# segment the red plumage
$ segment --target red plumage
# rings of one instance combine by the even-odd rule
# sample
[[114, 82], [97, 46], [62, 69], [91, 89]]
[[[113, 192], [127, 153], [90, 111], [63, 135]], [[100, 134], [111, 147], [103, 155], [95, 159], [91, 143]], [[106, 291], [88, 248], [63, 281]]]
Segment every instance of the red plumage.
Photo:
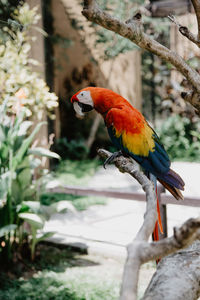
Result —
[[[137, 161], [143, 168], [147, 174], [153, 174], [172, 194], [177, 199], [184, 199], [179, 189], [184, 190], [184, 183], [180, 176], [170, 169], [170, 160], [164, 148], [155, 132], [149, 125], [142, 114], [137, 110], [125, 99], [123, 97], [112, 91], [107, 89], [96, 87], [87, 87], [75, 94], [72, 98], [72, 102], [77, 104], [76, 111], [82, 113], [90, 110], [93, 108], [103, 116], [110, 137], [113, 143], [117, 148]], [[162, 227], [159, 210], [159, 205], [158, 208], [158, 219], [161, 231], [162, 231]], [[155, 231], [157, 231], [157, 227], [155, 227]]]

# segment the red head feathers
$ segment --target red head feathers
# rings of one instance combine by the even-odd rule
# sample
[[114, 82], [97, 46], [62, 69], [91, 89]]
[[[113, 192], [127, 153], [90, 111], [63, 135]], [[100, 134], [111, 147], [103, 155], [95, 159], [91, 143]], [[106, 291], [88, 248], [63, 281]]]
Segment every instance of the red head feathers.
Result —
[[116, 107], [121, 108], [119, 107], [125, 104], [130, 107], [129, 108], [133, 109], [133, 108], [129, 103], [128, 101], [123, 98], [123, 97], [112, 91], [108, 89], [97, 87], [88, 87], [83, 89], [78, 92], [71, 98], [71, 102], [74, 104], [75, 103], [79, 103], [80, 106], [89, 105], [91, 106], [91, 109], [95, 109], [95, 110], [103, 115], [111, 109], [111, 108]]

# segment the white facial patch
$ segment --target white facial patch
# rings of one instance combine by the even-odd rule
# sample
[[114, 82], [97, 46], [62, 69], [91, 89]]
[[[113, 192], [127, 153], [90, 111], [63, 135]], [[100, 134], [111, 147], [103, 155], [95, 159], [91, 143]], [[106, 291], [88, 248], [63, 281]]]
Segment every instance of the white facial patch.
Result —
[[84, 113], [83, 113], [81, 108], [76, 101], [75, 103], [74, 101], [73, 106], [76, 113], [77, 118], [83, 118], [84, 117]]
[[93, 107], [94, 107], [94, 104], [91, 96], [90, 91], [81, 91], [77, 96], [78, 99], [81, 103], [89, 105]]

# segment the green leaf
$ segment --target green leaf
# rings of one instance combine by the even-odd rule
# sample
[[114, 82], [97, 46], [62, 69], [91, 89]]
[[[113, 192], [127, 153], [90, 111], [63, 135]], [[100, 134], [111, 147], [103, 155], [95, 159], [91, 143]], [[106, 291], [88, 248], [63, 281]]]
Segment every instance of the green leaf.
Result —
[[31, 212], [35, 213], [39, 213], [41, 204], [39, 203], [41, 202], [35, 201], [24, 201], [23, 204], [27, 206], [28, 206], [31, 211]]
[[40, 240], [41, 241], [48, 238], [52, 237], [56, 232], [47, 232], [45, 233], [41, 236], [38, 238], [37, 239], [37, 244]]
[[31, 154], [40, 156], [44, 156], [49, 158], [53, 158], [60, 159], [60, 156], [56, 153], [49, 150], [45, 148], [39, 147], [34, 147], [36, 148], [32, 148], [28, 150], [28, 154]]
[[17, 213], [21, 213], [28, 212], [29, 211], [29, 207], [24, 203], [26, 202], [24, 202], [22, 203], [18, 205], [17, 204], [16, 211]]
[[[4, 143], [6, 138], [3, 126], [1, 124], [0, 129], [0, 140], [1, 144], [3, 141]], [[2, 148], [2, 145], [1, 146]]]
[[21, 136], [26, 135], [28, 130], [33, 123], [34, 122], [29, 121], [25, 121], [23, 122], [22, 122], [19, 128], [18, 135], [19, 136]]
[[14, 134], [14, 136], [17, 136], [19, 131], [19, 129], [22, 123], [25, 116], [25, 112], [23, 109], [16, 117], [14, 120], [14, 125], [12, 129], [12, 134]]
[[55, 203], [52, 203], [50, 206], [52, 209], [53, 210], [57, 213], [67, 212], [66, 211], [68, 210], [73, 212], [77, 211], [76, 210], [72, 203], [71, 203], [68, 201], [62, 200]]
[[6, 201], [7, 194], [9, 189], [9, 183], [11, 176], [13, 180], [13, 178], [16, 174], [9, 171], [6, 172], [1, 175], [0, 176], [0, 199], [4, 201]]
[[38, 158], [34, 158], [30, 160], [30, 168], [33, 169], [34, 169], [40, 166], [41, 164], [41, 160]]
[[40, 208], [41, 206], [40, 202], [36, 201], [23, 201], [22, 203], [17, 206], [17, 211], [18, 213], [27, 212], [38, 214], [40, 212]]
[[55, 203], [51, 203], [53, 204], [46, 206], [48, 205], [42, 205], [41, 207], [41, 211], [42, 213], [45, 217], [48, 220], [53, 214], [58, 213], [63, 213], [67, 211], [76, 212], [76, 210], [72, 203], [71, 203], [68, 201], [62, 200]]
[[28, 138], [25, 139], [22, 144], [19, 150], [18, 150], [16, 155], [13, 159], [13, 169], [17, 169], [15, 168], [20, 164], [22, 160], [24, 155], [28, 149], [34, 137], [40, 129], [42, 125], [46, 124], [46, 122], [42, 122], [38, 124], [37, 125], [33, 131]]
[[3, 119], [7, 111], [7, 105], [9, 97], [6, 97], [1, 106], [0, 107], [0, 122], [2, 125]]
[[44, 225], [44, 221], [43, 220], [39, 215], [32, 213], [21, 213], [17, 216], [19, 216], [19, 218], [24, 219], [26, 222], [30, 224], [30, 226], [37, 230], [38, 229], [42, 229]]
[[48, 33], [41, 28], [37, 26], [33, 26], [34, 29], [40, 33], [45, 37], [48, 37]]
[[17, 225], [15, 224], [9, 224], [11, 225], [7, 225], [1, 228], [0, 229], [0, 238], [13, 231], [17, 228]]

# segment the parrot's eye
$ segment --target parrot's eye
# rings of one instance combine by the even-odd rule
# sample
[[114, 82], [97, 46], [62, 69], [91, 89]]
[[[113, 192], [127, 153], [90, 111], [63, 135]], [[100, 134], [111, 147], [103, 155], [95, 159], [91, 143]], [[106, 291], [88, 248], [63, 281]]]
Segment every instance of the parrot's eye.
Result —
[[85, 106], [91, 106], [89, 107], [81, 107], [84, 111], [85, 112], [90, 111], [93, 107], [94, 109], [94, 105], [90, 94], [90, 91], [80, 91], [78, 95], [76, 96], [78, 103], [79, 101], [78, 105], [80, 106], [79, 102], [80, 103], [87, 105]]

